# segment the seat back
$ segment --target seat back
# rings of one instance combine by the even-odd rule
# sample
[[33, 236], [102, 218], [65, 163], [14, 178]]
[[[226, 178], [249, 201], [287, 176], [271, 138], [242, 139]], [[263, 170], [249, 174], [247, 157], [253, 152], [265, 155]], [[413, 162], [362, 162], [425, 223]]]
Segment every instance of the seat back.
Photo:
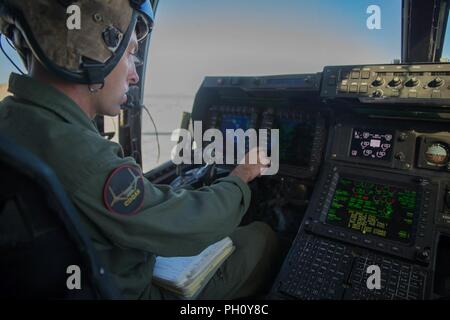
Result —
[[121, 298], [106, 269], [102, 265], [90, 240], [80, 221], [78, 213], [68, 197], [52, 169], [33, 154], [0, 135], [0, 298], [29, 299], [112, 299]]

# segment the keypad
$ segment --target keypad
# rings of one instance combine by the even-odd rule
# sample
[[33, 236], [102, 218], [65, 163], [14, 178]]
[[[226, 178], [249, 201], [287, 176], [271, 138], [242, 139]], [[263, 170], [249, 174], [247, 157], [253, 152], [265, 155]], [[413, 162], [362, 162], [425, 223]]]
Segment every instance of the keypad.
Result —
[[[327, 299], [337, 300], [342, 299], [367, 300], [423, 299], [425, 286], [426, 274], [421, 268], [401, 261], [370, 253], [355, 253], [348, 245], [312, 236], [303, 235], [295, 241], [288, 257], [287, 270], [281, 280], [279, 292], [292, 298], [308, 300]], [[381, 288], [368, 289], [367, 279], [372, 275], [367, 272], [367, 268], [373, 264], [380, 268]]]

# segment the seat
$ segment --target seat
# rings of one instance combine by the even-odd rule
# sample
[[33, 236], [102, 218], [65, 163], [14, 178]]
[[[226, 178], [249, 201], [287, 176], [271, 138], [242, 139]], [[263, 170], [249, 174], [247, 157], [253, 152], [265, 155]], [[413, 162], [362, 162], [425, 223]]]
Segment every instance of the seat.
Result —
[[[85, 229], [81, 223], [78, 213], [68, 197], [53, 170], [36, 156], [5, 137], [0, 137], [0, 298], [29, 299], [119, 299], [120, 295], [109, 274], [102, 264]], [[82, 288], [73, 288], [79, 279]]]

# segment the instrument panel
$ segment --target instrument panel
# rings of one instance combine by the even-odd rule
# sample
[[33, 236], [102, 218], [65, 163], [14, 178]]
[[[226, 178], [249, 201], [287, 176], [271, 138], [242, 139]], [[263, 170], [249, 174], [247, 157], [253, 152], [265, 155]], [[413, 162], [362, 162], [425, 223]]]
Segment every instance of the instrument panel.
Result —
[[[228, 129], [279, 129], [279, 181], [259, 180], [266, 191], [259, 199], [256, 211], [275, 216], [264, 221], [276, 220], [274, 231], [282, 229], [281, 225], [297, 225], [294, 220], [301, 219], [301, 224], [293, 238], [289, 252], [272, 288], [271, 298], [318, 299], [354, 299], [376, 298], [376, 293], [364, 291], [364, 278], [368, 275], [359, 267], [379, 262], [382, 270], [390, 270], [382, 296], [387, 299], [408, 298], [425, 298], [433, 296], [433, 282], [439, 283], [441, 275], [435, 275], [433, 270], [447, 270], [446, 260], [442, 258], [450, 241], [450, 133], [447, 122], [450, 118], [446, 112], [436, 111], [449, 105], [449, 88], [441, 83], [450, 83], [450, 64], [434, 64], [430, 65], [382, 65], [325, 67], [323, 74], [252, 77], [207, 78], [196, 99], [197, 105], [192, 117], [208, 121], [207, 128], [218, 128], [223, 134]], [[414, 105], [414, 112], [400, 112], [400, 106]], [[422, 117], [426, 112], [434, 114], [431, 118]], [[287, 221], [289, 215], [296, 218]], [[272, 141], [269, 134], [267, 145]]]
[[[279, 174], [289, 176], [309, 179], [314, 177], [318, 172], [326, 143], [329, 111], [320, 101], [320, 92], [321, 72], [312, 74], [302, 74], [247, 77], [206, 77], [196, 97], [192, 116], [195, 121], [203, 121], [207, 125], [202, 129], [214, 128], [219, 129], [225, 138], [227, 130], [267, 129], [268, 133], [267, 141], [259, 141], [260, 145], [266, 146], [270, 157], [272, 144], [277, 142], [271, 139], [273, 130], [278, 130], [279, 138], [277, 149], [279, 150]], [[235, 147], [244, 142], [237, 139], [234, 140]], [[224, 159], [229, 150], [224, 149]]]
[[[296, 108], [274, 108], [270, 107], [266, 108], [261, 108], [241, 106], [212, 106], [209, 110], [210, 118], [208, 122], [210, 127], [219, 129], [225, 137], [226, 129], [241, 129], [245, 131], [250, 128], [257, 129], [268, 129], [267, 149], [271, 155], [271, 136], [270, 132], [275, 129], [279, 131], [279, 142], [278, 146], [280, 167], [279, 172], [281, 174], [305, 178], [313, 177], [317, 173], [325, 146], [326, 140], [326, 120], [324, 115], [319, 111], [314, 111], [306, 110], [300, 107]], [[239, 142], [235, 140], [235, 145]]]

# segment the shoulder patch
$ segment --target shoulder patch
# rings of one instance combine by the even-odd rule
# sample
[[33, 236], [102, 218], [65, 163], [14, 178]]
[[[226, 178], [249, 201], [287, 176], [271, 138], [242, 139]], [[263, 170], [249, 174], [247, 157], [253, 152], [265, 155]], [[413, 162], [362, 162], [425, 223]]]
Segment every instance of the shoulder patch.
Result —
[[103, 193], [104, 204], [110, 212], [122, 215], [133, 215], [137, 213], [143, 204], [144, 198], [144, 184], [141, 171], [136, 167], [129, 165], [122, 165], [112, 171], [107, 180], [104, 186]]

